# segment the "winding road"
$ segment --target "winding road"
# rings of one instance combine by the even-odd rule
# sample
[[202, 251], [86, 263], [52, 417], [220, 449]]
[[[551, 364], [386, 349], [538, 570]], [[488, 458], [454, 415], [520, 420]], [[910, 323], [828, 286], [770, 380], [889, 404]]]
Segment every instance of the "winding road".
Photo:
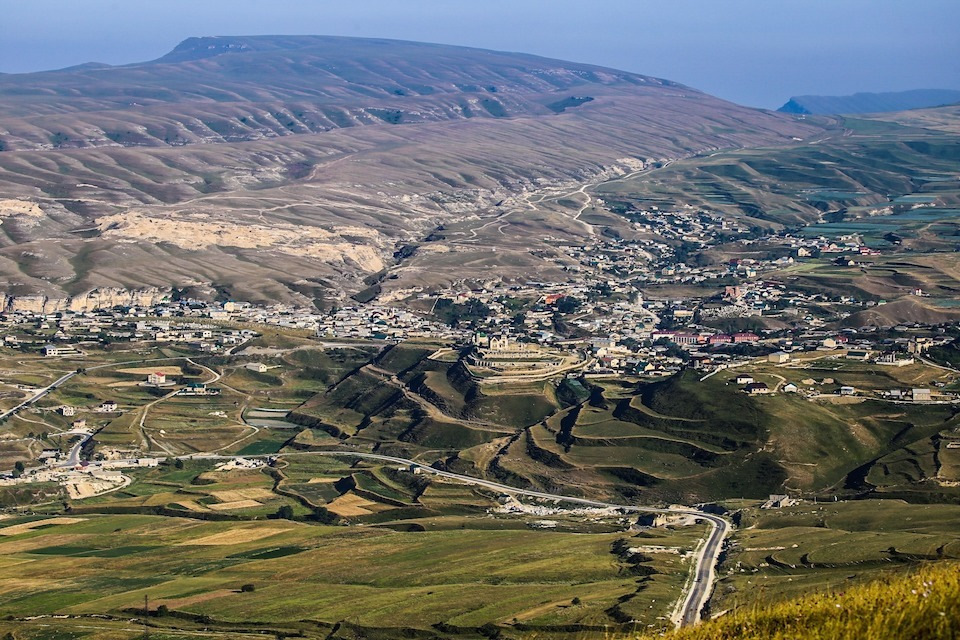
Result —
[[[654, 507], [618, 504], [514, 487], [493, 481], [440, 470], [413, 460], [392, 456], [356, 451], [327, 450], [282, 453], [280, 457], [311, 455], [351, 457], [389, 462], [414, 468], [439, 477], [489, 489], [509, 495], [529, 497], [593, 508], [614, 509], [629, 513], [668, 513], [692, 516], [711, 525], [705, 541], [696, 549], [694, 569], [687, 582], [685, 593], [672, 618], [677, 627], [699, 623], [702, 611], [712, 592], [716, 568], [723, 543], [730, 530], [730, 524], [721, 517], [688, 507]], [[0, 415], [1, 420], [34, 403], [79, 373], [75, 371], [64, 375], [28, 399]], [[184, 459], [226, 460], [233, 459], [262, 459], [276, 456], [279, 454], [241, 456], [237, 455], [195, 454], [177, 457]], [[65, 466], [74, 466], [79, 463], [79, 453], [89, 434], [72, 447]], [[215, 382], [221, 375], [215, 371], [181, 356], [144, 360], [138, 362], [184, 359], [211, 372]], [[88, 367], [85, 371], [123, 365], [129, 366], [133, 362], [121, 362]]]
[[184, 459], [228, 460], [233, 459], [260, 459], [274, 457], [317, 455], [340, 457], [351, 457], [396, 463], [444, 478], [482, 487], [510, 495], [530, 497], [573, 504], [586, 507], [615, 509], [631, 513], [667, 513], [693, 516], [709, 524], [711, 528], [704, 543], [696, 550], [696, 559], [693, 573], [688, 581], [686, 593], [673, 618], [674, 623], [679, 627], [699, 623], [702, 611], [711, 594], [717, 565], [723, 542], [729, 532], [729, 523], [721, 517], [692, 508], [682, 507], [652, 507], [633, 505], [624, 505], [519, 488], [492, 481], [440, 470], [413, 460], [392, 456], [355, 451], [326, 450], [319, 451], [287, 452], [280, 454], [242, 456], [232, 455], [204, 455], [180, 456]]

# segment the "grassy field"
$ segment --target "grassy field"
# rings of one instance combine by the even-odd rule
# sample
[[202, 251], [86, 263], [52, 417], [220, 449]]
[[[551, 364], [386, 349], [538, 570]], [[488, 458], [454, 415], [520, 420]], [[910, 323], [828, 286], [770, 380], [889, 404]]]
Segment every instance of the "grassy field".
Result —
[[[575, 493], [637, 499], [691, 502], [736, 497], [759, 497], [786, 489], [827, 496], [872, 491], [894, 496], [904, 492], [950, 494], [956, 466], [944, 439], [959, 426], [948, 407], [892, 405], [879, 400], [883, 390], [956, 383], [956, 375], [926, 366], [880, 367], [819, 353], [779, 366], [761, 360], [742, 369], [775, 388], [789, 380], [801, 385], [803, 393], [747, 397], [724, 371], [701, 383], [693, 372], [657, 382], [603, 381], [590, 401], [550, 382], [505, 385], [477, 384], [455, 359], [430, 360], [438, 344], [415, 341], [383, 349], [368, 346], [321, 348], [305, 338], [278, 334], [262, 337], [247, 352], [195, 366], [180, 360], [143, 364], [134, 358], [164, 357], [162, 350], [91, 354], [91, 362], [118, 362], [118, 366], [79, 375], [42, 402], [35, 418], [28, 413], [11, 422], [17, 435], [66, 429], [70, 421], [53, 410], [62, 403], [73, 403], [90, 422], [98, 446], [131, 451], [146, 445], [166, 455], [205, 452], [276, 453], [288, 442], [295, 447], [327, 447], [340, 442], [365, 448], [384, 447], [395, 453], [429, 462], [449, 458], [460, 470], [532, 486], [566, 486]], [[220, 373], [221, 396], [162, 398], [165, 392], [138, 385], [144, 369], [166, 367], [182, 381], [206, 380]], [[0, 450], [4, 460], [28, 459], [36, 454], [25, 440], [5, 444]], [[841, 385], [855, 386], [866, 399], [840, 403], [831, 398]], [[120, 414], [97, 414], [88, 410], [108, 398], [119, 402]], [[246, 365], [251, 362], [266, 364], [266, 372], [251, 371]], [[290, 415], [257, 412], [263, 408], [288, 410]], [[38, 371], [54, 365], [37, 359]], [[822, 399], [804, 397], [813, 391], [824, 395]]]
[[[37, 512], [76, 519], [0, 538], [0, 615], [107, 615], [109, 631], [123, 637], [118, 621], [132, 617], [145, 594], [174, 615], [150, 617], [158, 633], [197, 632], [210, 623], [222, 630], [329, 635], [337, 623], [357, 635], [478, 634], [485, 624], [511, 635], [589, 633], [613, 630], [663, 628], [690, 565], [686, 553], [702, 534], [702, 527], [632, 530], [622, 518], [559, 514], [522, 516], [500, 512], [496, 492], [447, 482], [391, 464], [311, 455], [310, 450], [345, 446], [397, 455], [518, 486], [633, 503], [724, 501], [738, 523], [711, 610], [742, 609], [759, 598], [774, 602], [832, 585], [841, 589], [883, 573], [902, 571], [926, 560], [960, 557], [956, 505], [901, 502], [951, 502], [960, 497], [951, 485], [960, 474], [959, 419], [948, 405], [891, 404], [873, 396], [886, 389], [956, 384], [954, 374], [922, 365], [882, 368], [825, 354], [808, 354], [781, 367], [761, 360], [739, 368], [775, 388], [786, 380], [800, 383], [802, 393], [749, 397], [725, 370], [701, 382], [695, 371], [658, 381], [591, 380], [579, 395], [543, 382], [520, 385], [478, 385], [456, 360], [429, 360], [437, 345], [416, 343], [380, 350], [364, 347], [327, 349], [278, 338], [260, 340], [254, 351], [193, 365], [183, 360], [161, 363], [177, 378], [205, 381], [218, 374], [222, 395], [204, 398], [165, 395], [138, 385], [144, 365], [127, 353], [112, 367], [78, 376], [12, 427], [14, 433], [64, 429], [70, 421], [53, 410], [67, 399], [86, 410], [109, 397], [121, 405], [116, 415], [81, 411], [95, 430], [95, 451], [166, 447], [175, 452], [231, 451], [247, 455], [279, 454], [271, 466], [217, 471], [213, 461], [167, 459], [155, 468], [126, 471], [133, 483], [104, 496], [66, 503], [53, 485], [29, 494], [8, 489], [0, 498], [6, 506], [45, 500]], [[783, 492], [829, 500], [869, 496], [891, 498], [802, 505], [778, 511], [759, 511], [754, 500]], [[839, 404], [833, 395], [842, 383], [856, 386], [864, 397]], [[36, 443], [7, 442], [4, 456], [33, 456]], [[16, 624], [23, 637], [43, 637], [24, 620]], [[79, 618], [64, 622], [63, 633], [81, 634]], [[13, 578], [27, 567], [39, 578], [24, 582]], [[264, 362], [267, 372], [250, 371], [248, 362]]]
[[749, 506], [737, 514], [739, 526], [734, 535], [730, 551], [719, 570], [720, 580], [711, 609], [717, 611], [752, 604], [759, 599], [776, 601], [826, 587], [840, 589], [886, 573], [902, 571], [920, 561], [960, 559], [960, 539], [956, 527], [960, 506], [935, 504], [916, 505], [897, 500], [866, 500], [837, 503], [803, 504], [778, 510], [761, 510]]
[[[387, 529], [308, 526], [287, 521], [216, 523], [166, 517], [119, 515], [82, 515], [1, 538], [0, 617], [58, 614], [131, 617], [148, 594], [153, 607], [161, 606], [214, 627], [236, 623], [321, 637], [337, 621], [385, 631], [398, 628], [429, 630], [433, 624], [471, 632], [486, 624], [571, 631], [592, 628], [617, 628], [630, 617], [661, 628], [690, 563], [682, 550], [691, 548], [703, 531], [698, 528], [635, 534], [540, 531], [523, 526], [493, 530], [469, 517], [431, 531], [405, 532]], [[682, 553], [658, 552], [629, 556], [622, 550], [629, 546], [680, 549]], [[168, 616], [151, 619], [161, 627], [190, 627], [189, 620]], [[110, 558], [109, 576], [102, 571], [102, 558]], [[254, 592], [240, 592], [243, 584], [255, 585]], [[26, 566], [35, 578], [22, 580]]]
[[[825, 292], [834, 295], [851, 295], [863, 300], [879, 301], [884, 299], [888, 303], [855, 313], [844, 324], [855, 327], [872, 325], [891, 326], [901, 322], [917, 321], [934, 323], [956, 319], [956, 309], [951, 306], [956, 297], [958, 283], [958, 258], [952, 251], [952, 234], [936, 228], [932, 232], [944, 245], [935, 252], [919, 244], [931, 234], [919, 230], [915, 230], [917, 246], [908, 254], [895, 254], [858, 258], [858, 267], [838, 267], [827, 257], [801, 261], [775, 274], [775, 278], [801, 290]], [[955, 221], [957, 212], [940, 209], [938, 214]], [[922, 298], [911, 295], [918, 287], [926, 294]]]

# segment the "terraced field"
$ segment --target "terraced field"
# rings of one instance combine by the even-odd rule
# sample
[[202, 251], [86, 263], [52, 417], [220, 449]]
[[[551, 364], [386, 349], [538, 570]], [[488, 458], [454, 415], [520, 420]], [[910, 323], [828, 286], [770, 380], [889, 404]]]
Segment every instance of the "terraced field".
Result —
[[[109, 396], [120, 401], [122, 413], [95, 418], [94, 452], [158, 444], [183, 450], [277, 456], [257, 462], [169, 458], [152, 468], [124, 470], [133, 482], [101, 497], [68, 501], [53, 485], [0, 491], [0, 504], [45, 501], [38, 516], [0, 520], [0, 617], [17, 611], [16, 629], [25, 637], [46, 637], [26, 616], [59, 614], [55, 627], [66, 633], [94, 620], [117, 638], [129, 638], [122, 621], [139, 618], [144, 594], [150, 598], [156, 634], [190, 632], [299, 634], [325, 638], [333, 632], [388, 638], [435, 633], [464, 638], [483, 633], [562, 635], [665, 628], [704, 526], [688, 523], [646, 529], [620, 514], [563, 511], [546, 499], [517, 505], [489, 490], [445, 481], [397, 464], [312, 455], [312, 451], [345, 447], [394, 455], [510, 485], [636, 504], [719, 502], [739, 525], [724, 563], [713, 610], [739, 606], [746, 591], [762, 584], [764, 598], [773, 600], [960, 555], [951, 504], [923, 505], [894, 500], [956, 502], [958, 417], [948, 405], [891, 404], [868, 398], [840, 404], [829, 399], [841, 383], [866, 391], [915, 385], [956, 384], [955, 374], [923, 364], [888, 369], [818, 353], [781, 365], [758, 360], [739, 369], [771, 383], [812, 378], [823, 399], [785, 393], [753, 398], [742, 393], [728, 370], [702, 380], [692, 371], [657, 382], [605, 379], [505, 385], [479, 384], [453, 356], [432, 360], [437, 345], [417, 341], [390, 347], [324, 348], [293, 335], [267, 335], [237, 354], [190, 362], [170, 352], [90, 353], [91, 362], [117, 364], [77, 376], [31, 414], [59, 429], [67, 420], [52, 410], [67, 399], [90, 407]], [[156, 395], [138, 385], [147, 356], [181, 358], [161, 363], [185, 380], [221, 375], [222, 395], [204, 399]], [[777, 511], [757, 510], [758, 500], [781, 491], [823, 501]], [[56, 376], [54, 365], [38, 360], [38, 376]], [[264, 374], [246, 368], [251, 361], [267, 365]], [[24, 567], [39, 578], [22, 581]], [[45, 515], [63, 520], [32, 524]]]
[[[553, 384], [498, 389], [472, 382], [455, 363], [426, 360], [431, 349], [401, 345], [380, 355], [373, 367], [362, 368], [294, 410], [293, 420], [319, 434], [331, 434], [350, 444], [369, 446], [430, 462], [439, 460], [454, 470], [520, 485], [563, 490], [575, 495], [601, 494], [616, 498], [694, 502], [739, 496], [759, 498], [788, 489], [828, 496], [861, 492], [950, 492], [951, 469], [945, 437], [957, 428], [957, 418], [948, 406], [892, 405], [874, 398], [839, 404], [828, 397], [843, 384], [880, 394], [883, 390], [953, 383], [953, 375], [926, 365], [884, 368], [838, 359], [799, 360], [782, 369], [759, 361], [749, 371], [775, 388], [786, 380], [831, 378], [830, 386], [817, 389], [828, 396], [816, 402], [795, 393], [748, 398], [733, 382], [733, 373], [722, 372], [701, 382], [694, 371], [660, 382], [597, 381], [589, 399], [557, 391]], [[302, 446], [318, 446], [299, 436]]]

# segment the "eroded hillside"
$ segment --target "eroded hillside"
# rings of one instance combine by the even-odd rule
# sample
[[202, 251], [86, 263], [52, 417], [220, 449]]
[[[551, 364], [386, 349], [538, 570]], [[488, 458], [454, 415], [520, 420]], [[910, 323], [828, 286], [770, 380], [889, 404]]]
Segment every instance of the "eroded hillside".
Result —
[[392, 41], [317, 37], [191, 38], [157, 61], [116, 67], [96, 65], [0, 78], [0, 198], [6, 200], [0, 237], [0, 271], [10, 293], [78, 294], [97, 287], [192, 287], [198, 294], [219, 292], [257, 302], [326, 300], [361, 288], [360, 279], [392, 263], [395, 250], [457, 222], [478, 228], [507, 211], [530, 211], [528, 228], [513, 227], [513, 237], [480, 238], [480, 247], [455, 247], [471, 254], [501, 244], [509, 257], [483, 266], [493, 276], [545, 268], [528, 250], [547, 235], [584, 236], [590, 229], [562, 214], [530, 206], [535, 194], [574, 188], [708, 150], [784, 144], [824, 134], [820, 124], [734, 105], [674, 83], [635, 74], [518, 54]]

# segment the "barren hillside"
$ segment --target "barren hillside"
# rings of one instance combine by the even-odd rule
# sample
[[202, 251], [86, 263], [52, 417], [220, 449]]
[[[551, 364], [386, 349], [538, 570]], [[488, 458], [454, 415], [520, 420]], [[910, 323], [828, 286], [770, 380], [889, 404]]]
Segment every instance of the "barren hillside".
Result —
[[[570, 216], [530, 205], [537, 194], [562, 192], [669, 160], [716, 149], [785, 144], [824, 133], [820, 123], [733, 105], [676, 83], [625, 72], [519, 54], [395, 41], [324, 37], [191, 38], [157, 61], [120, 66], [86, 65], [58, 71], [0, 76], [0, 274], [8, 294], [76, 295], [97, 287], [191, 287], [196, 293], [228, 295], [259, 302], [329, 300], [363, 287], [361, 278], [392, 264], [398, 248], [422, 240], [440, 227], [460, 225], [472, 245], [453, 246], [438, 233], [431, 253], [470, 252], [450, 268], [475, 260], [483, 272], [493, 276], [548, 267], [529, 251], [541, 247], [548, 236], [576, 237], [589, 231]], [[513, 226], [495, 237], [473, 232], [511, 211]], [[491, 248], [503, 250], [507, 258], [488, 259]]]

